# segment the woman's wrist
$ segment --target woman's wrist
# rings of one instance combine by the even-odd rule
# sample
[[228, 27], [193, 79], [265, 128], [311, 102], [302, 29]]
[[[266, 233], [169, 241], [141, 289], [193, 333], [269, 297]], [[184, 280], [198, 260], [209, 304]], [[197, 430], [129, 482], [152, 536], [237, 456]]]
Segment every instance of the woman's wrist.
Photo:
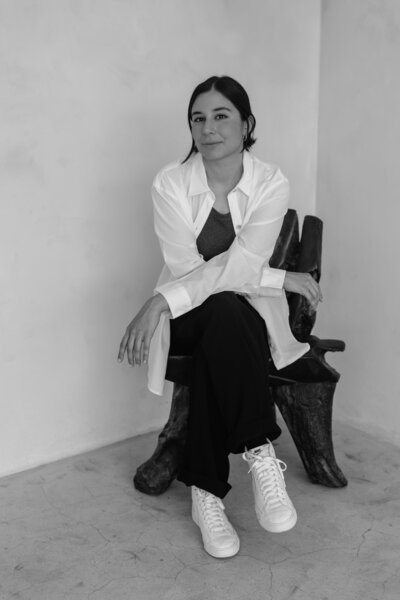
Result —
[[282, 289], [286, 290], [286, 286], [288, 285], [288, 281], [290, 281], [290, 273], [289, 271], [285, 271], [285, 275], [284, 277]]
[[167, 301], [163, 295], [159, 293], [157, 293], [151, 298], [151, 302], [152, 308], [154, 308], [160, 315], [162, 312], [166, 312], [169, 311], [169, 306]]

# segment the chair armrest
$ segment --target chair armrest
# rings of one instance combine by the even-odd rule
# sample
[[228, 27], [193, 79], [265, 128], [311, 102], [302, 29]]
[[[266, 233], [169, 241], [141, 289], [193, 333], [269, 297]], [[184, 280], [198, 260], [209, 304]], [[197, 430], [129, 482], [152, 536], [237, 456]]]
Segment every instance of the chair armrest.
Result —
[[318, 352], [319, 351], [323, 354], [328, 351], [337, 352], [343, 352], [345, 349], [345, 342], [341, 340], [327, 339], [320, 339], [316, 336], [310, 335], [308, 341], [312, 349]]

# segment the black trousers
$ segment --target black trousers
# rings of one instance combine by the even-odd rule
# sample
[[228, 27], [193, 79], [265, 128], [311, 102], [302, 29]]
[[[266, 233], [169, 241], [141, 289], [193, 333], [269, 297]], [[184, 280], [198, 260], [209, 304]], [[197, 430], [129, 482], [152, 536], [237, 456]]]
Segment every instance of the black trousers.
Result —
[[177, 478], [188, 486], [195, 485], [223, 499], [231, 488], [228, 482], [229, 470], [229, 453], [242, 453], [246, 447], [251, 448], [277, 438], [281, 432], [275, 418], [275, 412], [268, 388], [268, 368], [269, 348], [265, 322], [256, 310], [243, 297], [231, 292], [223, 292], [211, 296], [200, 306], [171, 321], [171, 354], [188, 353], [193, 355], [193, 367], [191, 376], [188, 433], [183, 464]]

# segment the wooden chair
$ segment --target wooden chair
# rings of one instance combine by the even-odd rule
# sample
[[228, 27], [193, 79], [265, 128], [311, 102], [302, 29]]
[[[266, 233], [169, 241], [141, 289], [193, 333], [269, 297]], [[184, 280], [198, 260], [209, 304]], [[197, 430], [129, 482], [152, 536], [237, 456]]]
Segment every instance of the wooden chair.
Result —
[[[297, 294], [288, 294], [289, 320], [292, 332], [299, 341], [310, 343], [310, 351], [294, 363], [278, 371], [270, 363], [270, 383], [273, 400], [281, 413], [291, 434], [310, 480], [329, 487], [344, 487], [348, 482], [335, 461], [332, 439], [332, 404], [336, 385], [341, 375], [325, 361], [326, 351], [344, 351], [345, 345], [342, 340], [322, 340], [310, 334], [317, 316], [305, 298]], [[159, 494], [165, 491], [176, 476], [180, 466], [185, 444], [189, 406], [189, 385], [191, 356], [169, 356], [166, 379], [174, 383], [171, 408], [168, 421], [158, 437], [158, 444], [152, 456], [138, 468], [134, 477], [134, 484], [137, 489], [147, 494]], [[305, 217], [300, 241], [297, 213], [291, 208], [287, 213], [270, 262], [271, 267], [300, 272], [309, 272], [319, 282], [321, 272], [322, 221], [313, 215]]]

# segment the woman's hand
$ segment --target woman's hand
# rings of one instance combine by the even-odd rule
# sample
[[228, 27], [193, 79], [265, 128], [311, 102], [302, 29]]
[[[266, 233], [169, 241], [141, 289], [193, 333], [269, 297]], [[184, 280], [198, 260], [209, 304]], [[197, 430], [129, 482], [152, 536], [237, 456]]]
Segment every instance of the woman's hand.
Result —
[[283, 287], [286, 291], [293, 292], [300, 294], [306, 298], [314, 310], [316, 310], [319, 302], [323, 300], [322, 294], [319, 285], [309, 273], [300, 273], [287, 271], [285, 277]]
[[124, 335], [121, 341], [118, 357], [118, 361], [122, 361], [126, 351], [129, 364], [133, 366], [135, 365], [147, 364], [151, 339], [158, 324], [162, 312], [169, 311], [169, 307], [165, 298], [161, 294], [157, 294], [147, 300], [141, 309], [128, 326]]

